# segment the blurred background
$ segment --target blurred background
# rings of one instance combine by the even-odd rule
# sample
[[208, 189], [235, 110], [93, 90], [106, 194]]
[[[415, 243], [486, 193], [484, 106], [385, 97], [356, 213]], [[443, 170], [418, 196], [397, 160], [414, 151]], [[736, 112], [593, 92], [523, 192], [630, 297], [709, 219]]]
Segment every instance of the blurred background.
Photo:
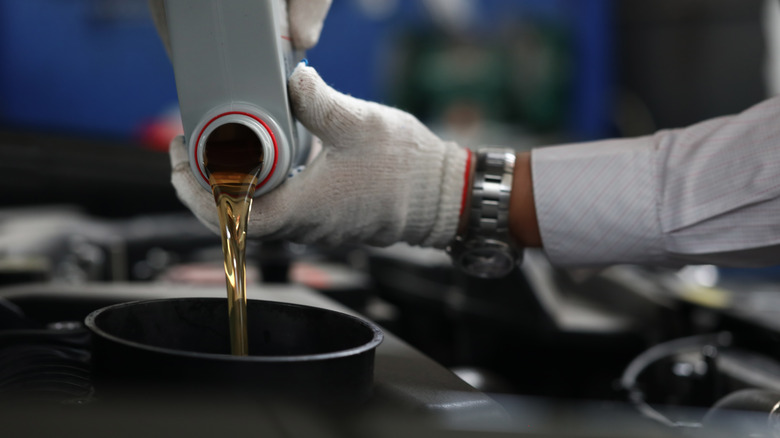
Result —
[[[441, 134], [468, 146], [490, 143], [526, 148], [555, 143], [646, 134], [662, 128], [683, 126], [711, 117], [740, 111], [768, 96], [775, 88], [767, 73], [773, 71], [771, 19], [775, 1], [663, 1], [648, 5], [634, 0], [497, 0], [473, 1], [345, 0], [333, 2], [320, 43], [307, 56], [326, 80], [343, 92], [409, 110]], [[26, 181], [0, 195], [6, 205], [55, 201], [94, 202], [84, 191], [126, 188], [124, 203], [101, 207], [101, 215], [139, 213], [146, 209], [175, 209], [163, 184], [150, 193], [145, 188], [161, 179], [157, 156], [137, 151], [166, 151], [169, 139], [180, 130], [173, 72], [157, 36], [144, 0], [1, 0], [0, 126], [3, 130], [3, 181]], [[121, 156], [119, 169], [98, 165], [107, 156]], [[100, 187], [71, 186], [91, 180], [104, 182]], [[86, 154], [92, 162], [95, 166], [83, 164]]]
[[[306, 55], [325, 80], [340, 91], [412, 112], [441, 136], [467, 146], [492, 144], [524, 149], [568, 142], [642, 135], [740, 111], [780, 91], [778, 60], [780, 2], [753, 0], [334, 0], [319, 44]], [[644, 401], [709, 409], [731, 392], [746, 388], [780, 390], [780, 373], [764, 373], [762, 384], [755, 383], [757, 356], [774, 367], [779, 356], [780, 275], [776, 269], [731, 270], [709, 265], [678, 269], [620, 266], [598, 271], [553, 269], [540, 253], [529, 252], [522, 268], [505, 281], [479, 281], [454, 272], [445, 253], [399, 246], [388, 249], [303, 247], [282, 242], [252, 243], [248, 249], [252, 284], [301, 284], [370, 317], [477, 388], [492, 393], [628, 402], [641, 374], [646, 379]], [[150, 17], [146, 0], [0, 0], [0, 285], [7, 287], [30, 284], [222, 284], [220, 241], [203, 228], [179, 203], [169, 182], [168, 143], [181, 129], [173, 71]], [[645, 365], [651, 371], [631, 375], [627, 367], [646, 350], [679, 338], [725, 332], [727, 337], [696, 338], [678, 352], [674, 344]], [[727, 372], [699, 347], [722, 348], [740, 346]]]

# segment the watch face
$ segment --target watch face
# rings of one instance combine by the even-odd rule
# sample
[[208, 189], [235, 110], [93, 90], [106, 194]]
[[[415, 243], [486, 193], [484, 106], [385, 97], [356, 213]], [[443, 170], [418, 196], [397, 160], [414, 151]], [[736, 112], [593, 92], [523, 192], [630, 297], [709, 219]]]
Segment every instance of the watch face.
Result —
[[459, 264], [464, 271], [471, 275], [483, 278], [496, 278], [504, 276], [510, 273], [515, 265], [515, 258], [509, 252], [494, 248], [475, 248], [467, 251], [460, 257]]

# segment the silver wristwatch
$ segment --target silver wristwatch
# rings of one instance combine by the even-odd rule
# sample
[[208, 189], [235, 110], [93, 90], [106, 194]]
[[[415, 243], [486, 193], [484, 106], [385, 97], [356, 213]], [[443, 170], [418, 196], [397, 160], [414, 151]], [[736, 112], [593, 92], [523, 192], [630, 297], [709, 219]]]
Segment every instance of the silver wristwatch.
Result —
[[471, 275], [483, 278], [497, 278], [509, 274], [517, 264], [522, 254], [512, 243], [508, 230], [509, 203], [515, 160], [515, 153], [512, 149], [482, 148], [476, 152], [476, 166], [473, 179], [470, 208], [466, 233], [456, 237], [448, 249], [456, 266]]

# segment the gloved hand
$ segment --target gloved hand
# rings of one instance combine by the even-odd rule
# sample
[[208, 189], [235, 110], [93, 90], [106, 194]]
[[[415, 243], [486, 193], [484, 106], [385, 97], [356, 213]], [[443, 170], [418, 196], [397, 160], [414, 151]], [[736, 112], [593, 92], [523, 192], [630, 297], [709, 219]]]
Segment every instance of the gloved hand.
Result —
[[[283, 238], [304, 243], [323, 243], [333, 245], [350, 242], [385, 246], [400, 241], [422, 246], [445, 247], [455, 235], [462, 203], [470, 153], [454, 143], [442, 141], [411, 115], [400, 110], [345, 95], [326, 85], [313, 68], [300, 64], [289, 78], [289, 90], [293, 112], [301, 123], [323, 142], [322, 151], [304, 171], [288, 180], [273, 191], [255, 200], [249, 220], [249, 236], [255, 238]], [[211, 194], [197, 183], [190, 169], [182, 136], [171, 143], [172, 180], [180, 199], [208, 226], [216, 232], [218, 222], [215, 204]]]
[[[288, 13], [290, 36], [294, 47], [301, 50], [307, 50], [315, 46], [318, 41], [324, 22], [332, 0], [288, 0]], [[171, 51], [164, 5], [164, 0], [148, 0], [149, 8], [161, 39], [169, 55]]]

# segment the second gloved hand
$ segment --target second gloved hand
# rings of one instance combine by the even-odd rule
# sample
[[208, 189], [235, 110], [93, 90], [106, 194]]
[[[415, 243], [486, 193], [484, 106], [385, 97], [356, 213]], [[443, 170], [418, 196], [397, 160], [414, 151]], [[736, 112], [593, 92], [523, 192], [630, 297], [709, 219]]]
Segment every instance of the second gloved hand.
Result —
[[[255, 238], [283, 238], [298, 242], [337, 245], [343, 243], [363, 243], [384, 246], [403, 241], [415, 245], [444, 248], [456, 234], [463, 197], [469, 152], [454, 143], [441, 140], [411, 115], [397, 109], [347, 96], [329, 87], [312, 67], [299, 65], [288, 82], [293, 112], [301, 123], [322, 141], [323, 149], [306, 169], [271, 192], [255, 200], [249, 223], [249, 236]], [[209, 227], [216, 230], [218, 222], [213, 196], [196, 182], [190, 170], [183, 141], [180, 136], [170, 145], [174, 185], [181, 200]]]

